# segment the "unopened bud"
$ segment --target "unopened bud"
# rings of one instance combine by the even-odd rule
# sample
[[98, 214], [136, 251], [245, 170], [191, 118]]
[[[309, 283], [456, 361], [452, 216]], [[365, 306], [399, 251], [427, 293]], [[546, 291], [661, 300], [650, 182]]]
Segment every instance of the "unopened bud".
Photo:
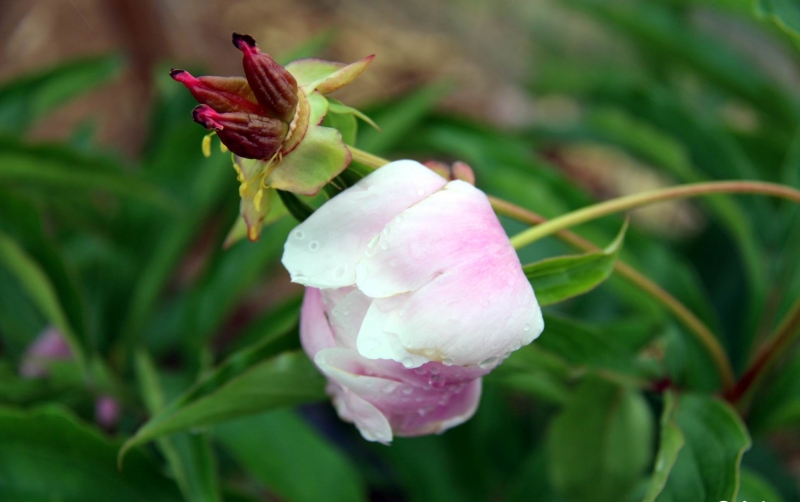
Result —
[[452, 179], [461, 180], [466, 182], [474, 186], [475, 184], [475, 176], [473, 171], [471, 167], [467, 164], [461, 161], [457, 161], [451, 166]]
[[240, 112], [260, 114], [265, 112], [258, 103], [245, 78], [239, 77], [223, 77], [213, 76], [195, 77], [185, 70], [172, 69], [169, 74], [173, 79], [183, 84], [201, 104], [205, 104], [222, 113], [235, 112]]
[[474, 173], [469, 165], [461, 161], [457, 161], [451, 166], [439, 161], [428, 161], [423, 164], [433, 171], [449, 181], [458, 180], [464, 181], [474, 186], [475, 184], [475, 178]]
[[242, 112], [226, 113], [219, 113], [207, 105], [199, 105], [193, 111], [193, 119], [207, 129], [214, 130], [222, 142], [232, 153], [245, 158], [264, 160], [269, 160], [278, 152], [288, 131], [288, 125], [280, 120]]
[[268, 54], [260, 52], [252, 36], [233, 33], [233, 44], [244, 53], [243, 63], [245, 74], [250, 87], [257, 101], [268, 113], [285, 122], [291, 122], [298, 102], [298, 88], [296, 80], [287, 70], [272, 59]]

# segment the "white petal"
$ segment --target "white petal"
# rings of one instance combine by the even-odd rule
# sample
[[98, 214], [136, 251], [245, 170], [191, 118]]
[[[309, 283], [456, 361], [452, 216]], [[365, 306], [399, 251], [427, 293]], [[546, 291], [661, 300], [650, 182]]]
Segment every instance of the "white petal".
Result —
[[[488, 255], [440, 275], [415, 292], [385, 299], [376, 299], [368, 312], [359, 334], [357, 347], [361, 354], [370, 358], [388, 358], [415, 367], [427, 361], [436, 361], [463, 366], [477, 364], [487, 367], [495, 365], [510, 352], [529, 343], [543, 331], [543, 319], [532, 289], [522, 270], [514, 250], [510, 247]], [[397, 298], [404, 299], [398, 305]]]
[[341, 419], [354, 423], [365, 440], [389, 444], [393, 438], [392, 430], [388, 420], [376, 407], [355, 393], [332, 382], [329, 386], [329, 392], [332, 396], [335, 408]]
[[412, 161], [395, 161], [379, 169], [329, 201], [292, 231], [285, 245], [282, 261], [290, 273], [293, 281], [309, 286], [321, 288], [338, 288], [354, 284], [356, 266], [367, 249], [370, 242], [399, 213], [440, 189], [446, 181], [419, 163]]

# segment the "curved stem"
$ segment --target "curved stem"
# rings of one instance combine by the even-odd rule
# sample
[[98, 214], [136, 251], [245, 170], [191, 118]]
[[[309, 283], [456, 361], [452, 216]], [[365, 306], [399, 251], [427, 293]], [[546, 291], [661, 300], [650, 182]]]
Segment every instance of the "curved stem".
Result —
[[726, 398], [731, 402], [735, 403], [741, 400], [760, 380], [773, 365], [781, 353], [800, 337], [800, 299], [798, 299], [780, 324], [775, 333], [759, 350], [753, 358], [750, 364], [735, 387], [726, 394]]
[[658, 202], [677, 199], [723, 193], [748, 193], [770, 195], [788, 199], [800, 203], [800, 191], [786, 186], [766, 182], [748, 181], [722, 181], [690, 184], [648, 191], [599, 203], [568, 213], [526, 230], [512, 237], [510, 242], [518, 249], [557, 232], [610, 214], [633, 209]]
[[[634, 268], [621, 260], [617, 260], [615, 264], [615, 270], [621, 277], [629, 282], [660, 304], [676, 318], [698, 341], [707, 351], [713, 360], [716, 367], [724, 388], [728, 390], [732, 389], [735, 383], [733, 371], [724, 349], [708, 326], [687, 308], [684, 304]], [[497, 213], [531, 225], [539, 225], [549, 220], [538, 214], [498, 198], [490, 196], [490, 202]], [[588, 251], [595, 251], [600, 249], [589, 241], [568, 230], [561, 230], [555, 233], [556, 237], [577, 249]]]
[[378, 168], [390, 162], [389, 161], [354, 147], [347, 146], [351, 153], [352, 161], [358, 162], [369, 167]]

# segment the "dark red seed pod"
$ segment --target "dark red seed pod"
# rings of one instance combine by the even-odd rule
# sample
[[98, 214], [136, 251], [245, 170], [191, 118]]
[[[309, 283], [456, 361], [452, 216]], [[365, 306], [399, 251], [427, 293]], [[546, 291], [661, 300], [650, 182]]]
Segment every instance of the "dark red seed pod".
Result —
[[278, 152], [288, 131], [288, 124], [277, 119], [242, 112], [224, 113], [219, 113], [206, 105], [199, 105], [193, 111], [193, 119], [207, 129], [214, 130], [224, 145], [232, 152], [240, 157], [261, 160], [269, 160]]
[[267, 54], [260, 51], [257, 46], [255, 41], [251, 36], [233, 33], [233, 44], [244, 53], [243, 64], [247, 81], [258, 102], [270, 115], [289, 123], [294, 115], [298, 100], [298, 87], [295, 78], [283, 67], [276, 62]]
[[195, 77], [185, 70], [173, 69], [169, 73], [173, 79], [183, 84], [192, 94], [199, 103], [208, 105], [221, 113], [238, 112], [261, 114], [266, 113], [258, 103], [245, 78], [239, 77], [221, 77], [215, 76]]

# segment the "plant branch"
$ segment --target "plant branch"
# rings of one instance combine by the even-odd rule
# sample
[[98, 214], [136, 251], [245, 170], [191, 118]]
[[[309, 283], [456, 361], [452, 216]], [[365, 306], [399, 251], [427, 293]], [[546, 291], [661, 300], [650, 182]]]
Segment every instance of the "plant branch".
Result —
[[510, 242], [518, 249], [557, 232], [608, 215], [663, 201], [723, 193], [746, 193], [770, 195], [787, 199], [800, 203], [800, 191], [782, 185], [764, 182], [752, 181], [718, 181], [683, 185], [648, 191], [599, 203], [568, 213], [526, 230], [512, 237]]

